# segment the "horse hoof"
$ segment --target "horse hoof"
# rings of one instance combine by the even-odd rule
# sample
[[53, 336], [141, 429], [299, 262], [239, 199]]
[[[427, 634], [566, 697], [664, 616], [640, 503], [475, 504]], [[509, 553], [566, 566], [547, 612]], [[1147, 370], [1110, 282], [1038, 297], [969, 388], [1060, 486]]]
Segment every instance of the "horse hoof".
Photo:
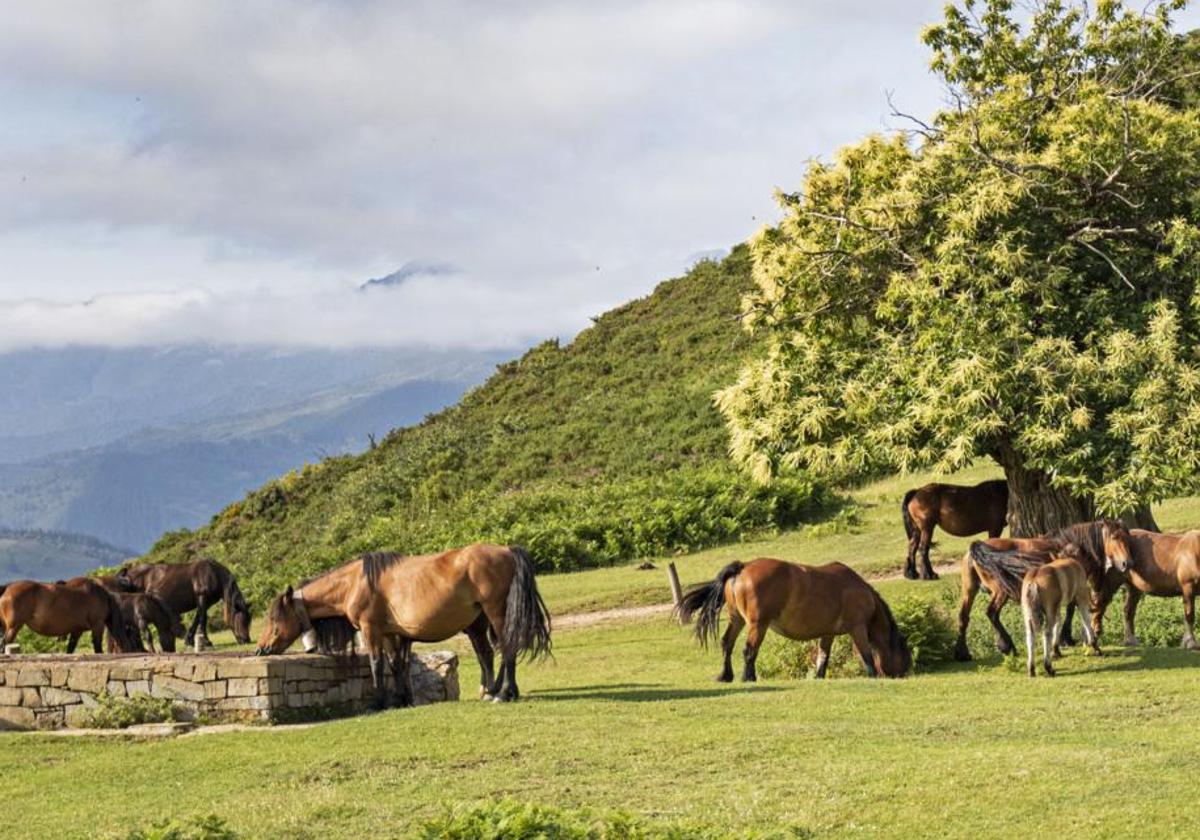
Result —
[[921, 575], [921, 579], [928, 581], [939, 580], [939, 575], [931, 570], [926, 572]]
[[718, 675], [713, 680], [718, 683], [733, 683], [733, 674], [725, 674], [723, 673]]
[[964, 662], [972, 661], [972, 656], [969, 651], [965, 646], [955, 648], [954, 655], [955, 661]]
[[1181, 642], [1181, 647], [1186, 650], [1195, 650], [1197, 647], [1197, 643], [1194, 637], [1187, 637]]
[[1134, 635], [1125, 635], [1123, 642], [1124, 647], [1137, 647], [1141, 644], [1139, 639]]
[[915, 580], [919, 578], [915, 570], [909, 568], [905, 568], [903, 574], [904, 578], [911, 580]]

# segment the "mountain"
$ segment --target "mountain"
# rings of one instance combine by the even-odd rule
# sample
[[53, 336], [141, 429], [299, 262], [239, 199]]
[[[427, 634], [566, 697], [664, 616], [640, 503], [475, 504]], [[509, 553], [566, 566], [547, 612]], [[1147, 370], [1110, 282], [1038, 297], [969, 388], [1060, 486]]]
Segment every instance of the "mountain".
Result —
[[234, 567], [249, 597], [260, 605], [284, 584], [317, 573], [361, 551], [377, 549], [417, 552], [480, 539], [524, 543], [543, 570], [574, 568], [727, 541], [757, 530], [789, 527], [828, 510], [831, 497], [804, 476], [760, 487], [728, 466], [725, 428], [711, 401], [714, 390], [728, 383], [755, 342], [739, 326], [740, 297], [752, 285], [748, 250], [741, 245], [722, 261], [701, 261], [684, 276], [660, 284], [652, 294], [604, 314], [565, 347], [553, 339], [498, 367], [496, 373], [455, 405], [411, 427], [398, 429], [361, 455], [327, 458], [270, 482], [217, 514], [206, 527], [167, 533], [146, 556], [150, 561], [175, 561], [211, 555]]
[[118, 564], [136, 553], [82, 535], [50, 531], [0, 529], [0, 582], [21, 579], [54, 580], [74, 576], [92, 568]]
[[374, 288], [392, 288], [400, 286], [412, 278], [420, 276], [444, 276], [458, 273], [459, 269], [454, 265], [447, 263], [433, 263], [418, 261], [410, 261], [396, 271], [383, 277], [368, 280], [359, 287], [360, 291], [368, 291]]

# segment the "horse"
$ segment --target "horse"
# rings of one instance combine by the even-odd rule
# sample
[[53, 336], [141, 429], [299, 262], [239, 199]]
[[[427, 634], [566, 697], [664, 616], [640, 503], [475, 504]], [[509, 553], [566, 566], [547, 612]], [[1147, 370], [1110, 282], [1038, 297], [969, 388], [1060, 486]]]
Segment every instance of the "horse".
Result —
[[797, 640], [819, 639], [816, 677], [824, 679], [834, 636], [847, 633], [869, 676], [903, 677], [912, 667], [911, 651], [888, 606], [876, 590], [854, 571], [841, 563], [813, 566], [760, 557], [747, 563], [734, 562], [721, 569], [712, 581], [691, 587], [683, 596], [676, 612], [684, 623], [697, 616], [694, 634], [702, 646], [717, 640], [721, 609], [727, 607], [729, 624], [722, 638], [723, 666], [717, 681], [733, 682], [732, 651], [743, 626], [747, 627], [742, 681], [756, 682], [756, 659], [769, 627], [787, 638]]
[[1093, 633], [1089, 621], [1089, 588], [1087, 574], [1082, 564], [1078, 561], [1079, 551], [1075, 545], [1069, 545], [1048, 562], [1026, 572], [1021, 587], [1020, 598], [1025, 630], [1027, 649], [1027, 669], [1030, 677], [1036, 676], [1035, 657], [1035, 637], [1041, 632], [1043, 636], [1043, 662], [1046, 676], [1055, 676], [1052, 657], [1060, 657], [1059, 640], [1062, 627], [1060, 620], [1060, 607], [1065, 603], [1074, 603], [1081, 614], [1084, 639], [1096, 654], [1100, 653], [1097, 637]]
[[972, 486], [932, 483], [919, 488], [910, 489], [903, 497], [901, 511], [908, 542], [904, 573], [907, 579], [917, 579], [916, 556], [920, 552], [922, 560], [921, 579], [932, 580], [938, 578], [930, 563], [929, 554], [933, 530], [937, 525], [953, 536], [964, 537], [987, 531], [989, 538], [998, 538], [1006, 525], [1008, 498], [1008, 486], [1006, 480], [990, 480]]
[[[70, 586], [85, 586], [93, 582], [99, 584], [109, 591], [117, 601], [123, 615], [132, 651], [154, 653], [155, 649], [151, 628], [157, 629], [160, 646], [164, 652], [175, 653], [175, 638], [184, 638], [186, 631], [179, 617], [157, 597], [131, 589], [132, 585], [116, 576], [81, 576], [57, 583]], [[115, 644], [110, 637], [109, 644], [110, 653], [115, 651]], [[77, 638], [71, 642], [72, 647]]]
[[122, 568], [117, 574], [118, 578], [133, 585], [136, 590], [145, 592], [158, 598], [171, 610], [179, 616], [195, 609], [194, 617], [186, 632], [186, 644], [191, 647], [198, 633], [203, 644], [208, 645], [208, 608], [218, 600], [222, 600], [224, 621], [230, 627], [238, 644], [248, 644], [251, 640], [250, 629], [251, 613], [234, 575], [223, 565], [211, 559], [202, 559], [191, 563], [179, 564], [138, 564]]
[[[536, 659], [551, 654], [551, 620], [535, 582], [533, 561], [522, 547], [475, 544], [432, 555], [410, 556], [384, 552], [368, 553], [295, 588], [289, 587], [271, 603], [256, 654], [281, 654], [303, 633], [307, 649], [337, 654], [353, 647], [355, 630], [359, 631], [368, 654], [377, 709], [385, 708], [389, 699], [384, 676], [385, 657], [392, 670], [398, 707], [412, 706], [413, 698], [409, 668], [413, 642], [438, 642], [465, 631], [475, 651], [481, 670], [481, 697], [499, 702], [516, 701], [520, 695], [516, 677], [516, 662], [525, 653]], [[499, 676], [494, 673], [494, 644], [502, 653]]]
[[1200, 585], [1200, 529], [1177, 534], [1165, 534], [1139, 529], [1129, 529], [1125, 553], [1115, 549], [1109, 556], [1112, 567], [1127, 577], [1132, 587], [1126, 602], [1126, 643], [1138, 644], [1133, 631], [1133, 619], [1142, 593], [1158, 596], [1181, 596], [1183, 601], [1185, 630], [1181, 643], [1184, 649], [1195, 649], [1197, 645], [1194, 633], [1194, 608], [1197, 589]]
[[27, 626], [35, 633], [50, 637], [71, 636], [66, 652], [74, 653], [80, 634], [90, 630], [94, 653], [101, 653], [106, 628], [119, 650], [126, 651], [133, 649], [120, 609], [113, 595], [94, 581], [80, 586], [71, 586], [22, 580], [0, 587], [0, 625], [3, 629], [3, 644], [12, 644], [22, 627]]
[[[1083, 567], [1092, 586], [1094, 598], [1091, 620], [1094, 635], [1098, 638], [1104, 610], [1120, 582], [1120, 574], [1107, 574], [1106, 541], [1119, 540], [1125, 531], [1123, 524], [1111, 518], [1067, 526], [1050, 535], [1031, 538], [993, 538], [973, 542], [964, 556], [960, 568], [962, 589], [955, 654], [957, 661], [969, 661], [971, 656], [966, 639], [972, 606], [982, 584], [991, 594], [987, 609], [987, 615], [995, 634], [997, 650], [1003, 654], [1015, 653], [1015, 644], [1000, 619], [1001, 610], [1011, 600], [1019, 602], [1021, 585], [1027, 571], [1049, 561], [1054, 554], [1073, 544], [1078, 550], [1077, 560]], [[1075, 609], [1072, 603], [1068, 608], [1061, 640], [1062, 644], [1071, 644], [1070, 623]]]

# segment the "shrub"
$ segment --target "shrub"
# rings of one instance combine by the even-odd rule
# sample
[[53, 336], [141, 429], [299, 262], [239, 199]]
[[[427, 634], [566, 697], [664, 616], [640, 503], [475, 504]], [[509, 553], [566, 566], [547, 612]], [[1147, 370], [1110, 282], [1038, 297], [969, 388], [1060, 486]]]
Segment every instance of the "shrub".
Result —
[[730, 840], [737, 837], [746, 840], [792, 840], [814, 836], [805, 828], [794, 827], [765, 832], [733, 832], [690, 823], [653, 821], [625, 814], [606, 814], [583, 810], [567, 810], [505, 800], [455, 808], [438, 817], [424, 822], [410, 833], [411, 840]]
[[178, 708], [168, 698], [155, 698], [145, 694], [137, 694], [126, 697], [114, 695], [104, 691], [97, 696], [97, 705], [90, 709], [85, 720], [88, 727], [99, 729], [122, 729], [139, 724], [167, 722], [177, 720], [179, 716]]
[[152, 823], [149, 827], [133, 829], [123, 835], [114, 835], [112, 840], [238, 840], [239, 835], [227, 826], [224, 820], [214, 815], [194, 817], [183, 820], [169, 820]]

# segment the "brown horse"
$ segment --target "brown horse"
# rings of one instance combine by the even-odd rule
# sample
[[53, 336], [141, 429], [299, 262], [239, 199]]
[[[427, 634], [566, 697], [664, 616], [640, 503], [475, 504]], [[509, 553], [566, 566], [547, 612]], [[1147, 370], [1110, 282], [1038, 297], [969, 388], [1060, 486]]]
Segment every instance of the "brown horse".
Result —
[[817, 677], [824, 678], [834, 636], [848, 634], [870, 677], [907, 675], [912, 665], [911, 653], [885, 601], [863, 578], [841, 562], [812, 567], [763, 557], [748, 563], [734, 562], [723, 568], [711, 582], [696, 585], [685, 593], [678, 608], [678, 616], [685, 622], [696, 616], [695, 637], [703, 644], [717, 639], [721, 608], [728, 606], [729, 624], [722, 638], [723, 666], [717, 681], [733, 681], [731, 654], [743, 626], [748, 627], [742, 681], [756, 681], [756, 657], [769, 627], [792, 640], [819, 639]]
[[940, 527], [953, 536], [965, 537], [986, 531], [991, 539], [999, 537], [1005, 527], [1008, 501], [1008, 486], [1005, 480], [991, 480], [972, 486], [933, 483], [908, 491], [902, 499], [901, 512], [908, 540], [904, 576], [909, 579], [917, 579], [916, 557], [919, 552], [923, 561], [919, 578], [929, 580], [938, 578], [930, 563], [929, 554], [934, 527]]
[[251, 641], [250, 628], [251, 614], [246, 601], [238, 586], [235, 576], [223, 565], [209, 558], [183, 564], [138, 564], [122, 568], [117, 575], [118, 579], [132, 584], [135, 589], [158, 597], [170, 610], [181, 616], [195, 609], [194, 618], [186, 633], [186, 644], [191, 647], [198, 633], [203, 644], [208, 644], [208, 609], [218, 600], [222, 601], [224, 621], [231, 629], [238, 643], [246, 644]]
[[1035, 677], [1035, 638], [1041, 632], [1043, 636], [1043, 662], [1047, 677], [1056, 675], [1051, 658], [1061, 656], [1059, 645], [1061, 628], [1060, 609], [1066, 603], [1074, 603], [1081, 614], [1084, 638], [1096, 654], [1100, 653], [1097, 637], [1093, 635], [1089, 620], [1089, 590], [1087, 574], [1082, 564], [1078, 561], [1079, 551], [1075, 545], [1069, 545], [1060, 553], [1054, 555], [1050, 561], [1026, 572], [1022, 584], [1020, 596], [1027, 646], [1027, 670], [1030, 677]]
[[22, 627], [27, 626], [37, 634], [54, 637], [71, 636], [67, 653], [73, 653], [81, 633], [91, 631], [94, 653], [101, 653], [106, 628], [122, 652], [132, 649], [119, 606], [110, 592], [92, 581], [80, 586], [41, 583], [25, 580], [10, 583], [0, 589], [0, 625], [3, 629], [3, 644], [11, 644]]
[[[158, 631], [161, 649], [165, 652], [175, 652], [175, 638], [184, 638], [186, 631], [178, 615], [173, 612], [159, 599], [154, 596], [134, 590], [129, 582], [115, 576], [81, 576], [57, 583], [70, 586], [85, 586], [97, 582], [113, 595], [121, 610], [131, 645], [129, 652], [155, 652], [151, 627]], [[109, 649], [112, 653], [117, 649], [114, 640], [110, 638]], [[72, 648], [77, 641], [77, 633], [69, 644]]]
[[[294, 589], [290, 587], [272, 602], [256, 653], [281, 654], [303, 633], [307, 648], [334, 654], [353, 646], [354, 630], [360, 631], [370, 659], [376, 708], [385, 708], [388, 697], [384, 675], [385, 655], [393, 672], [397, 706], [411, 706], [413, 699], [409, 668], [413, 642], [440, 642], [462, 631], [468, 635], [481, 667], [481, 697], [503, 702], [519, 699], [515, 665], [522, 653], [538, 657], [550, 654], [550, 617], [537, 588], [532, 560], [521, 547], [477, 544], [439, 554], [407, 557], [389, 553], [367, 554]], [[501, 664], [499, 677], [493, 671], [493, 644], [500, 646]]]
[[[1095, 593], [1120, 586], [1119, 575], [1106, 575], [1106, 533], [1118, 538], [1125, 528], [1118, 520], [1104, 519], [1069, 526], [1047, 536], [1032, 538], [999, 538], [973, 542], [964, 556], [961, 566], [962, 599], [960, 606], [955, 658], [963, 662], [971, 659], [966, 637], [974, 600], [982, 585], [991, 593], [986, 613], [995, 633], [997, 651], [1005, 655], [1016, 652], [1013, 640], [1001, 621], [1001, 610], [1011, 600], [1019, 603], [1022, 582], [1027, 571], [1049, 562], [1053, 554], [1073, 545], [1078, 551], [1077, 561], [1083, 566]], [[1097, 595], [1093, 605], [1091, 620], [1094, 636], [1099, 636], [1102, 617], [1108, 602]], [[1075, 610], [1072, 604], [1068, 609], [1062, 637], [1062, 644], [1070, 644], [1070, 622]]]
[[1200, 585], [1200, 529], [1179, 534], [1164, 534], [1138, 529], [1130, 529], [1124, 552], [1118, 545], [1109, 555], [1110, 564], [1118, 571], [1127, 576], [1132, 586], [1126, 605], [1126, 642], [1137, 644], [1133, 623], [1136, 608], [1142, 594], [1161, 596], [1181, 596], [1183, 600], [1185, 631], [1180, 645], [1186, 649], [1195, 649], [1197, 645], [1194, 633], [1194, 608], [1197, 589]]

